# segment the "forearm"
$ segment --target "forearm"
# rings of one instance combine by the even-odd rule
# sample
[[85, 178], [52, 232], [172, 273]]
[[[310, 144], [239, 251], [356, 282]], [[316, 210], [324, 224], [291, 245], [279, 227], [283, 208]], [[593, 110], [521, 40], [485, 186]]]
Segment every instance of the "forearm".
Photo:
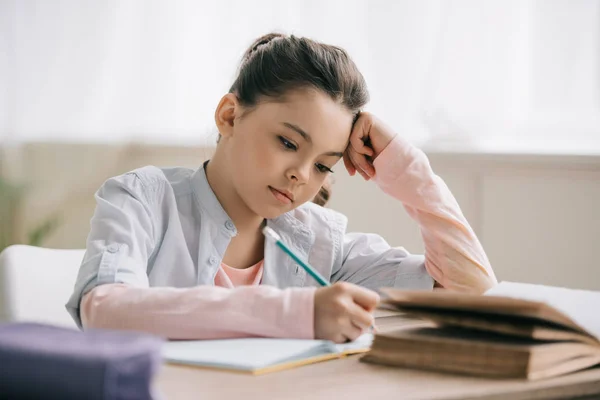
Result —
[[252, 336], [310, 338], [314, 336], [313, 318], [314, 308], [314, 288], [293, 288], [282, 290], [267, 286], [251, 286], [232, 289], [208, 286], [181, 289], [177, 288], [138, 288], [120, 284], [109, 284], [96, 287], [83, 297], [80, 310], [84, 328], [100, 328], [134, 330], [148, 332], [171, 339], [202, 339], [248, 337]]

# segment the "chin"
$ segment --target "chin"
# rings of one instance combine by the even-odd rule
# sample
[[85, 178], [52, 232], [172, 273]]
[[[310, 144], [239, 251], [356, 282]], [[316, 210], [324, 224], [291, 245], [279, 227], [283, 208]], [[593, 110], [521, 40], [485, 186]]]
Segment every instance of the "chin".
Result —
[[278, 203], [273, 199], [270, 198], [271, 194], [269, 190], [268, 196], [260, 198], [259, 196], [253, 197], [252, 202], [248, 202], [246, 203], [252, 212], [264, 219], [274, 219], [294, 209], [302, 203], [294, 202], [290, 204], [286, 204]]
[[256, 214], [265, 219], [274, 219], [288, 212], [293, 210], [303, 203], [294, 202], [294, 203], [286, 205], [280, 205], [282, 206], [267, 203], [257, 204], [252, 209]]
[[257, 214], [266, 219], [274, 219], [290, 211], [296, 207], [283, 208], [285, 207], [262, 206], [260, 210]]

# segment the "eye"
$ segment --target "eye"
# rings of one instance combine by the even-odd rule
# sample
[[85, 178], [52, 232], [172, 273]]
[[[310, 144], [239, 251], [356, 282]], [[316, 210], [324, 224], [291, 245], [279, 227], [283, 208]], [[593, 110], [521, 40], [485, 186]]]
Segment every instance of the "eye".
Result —
[[282, 136], [278, 136], [278, 138], [283, 146], [287, 149], [290, 150], [295, 151], [297, 150], [297, 146], [293, 143], [284, 137]]
[[318, 172], [323, 173], [333, 173], [333, 171], [328, 167], [324, 165], [318, 163], [314, 165], [318, 171]]

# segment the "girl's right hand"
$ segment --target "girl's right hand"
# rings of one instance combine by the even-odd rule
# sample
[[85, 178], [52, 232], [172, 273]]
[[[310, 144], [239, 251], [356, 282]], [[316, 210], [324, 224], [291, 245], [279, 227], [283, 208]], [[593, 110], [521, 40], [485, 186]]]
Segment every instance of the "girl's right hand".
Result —
[[376, 172], [373, 163], [382, 151], [386, 148], [396, 135], [396, 133], [373, 115], [367, 112], [361, 112], [352, 129], [349, 140], [349, 144], [344, 154], [343, 161], [348, 172], [352, 177], [357, 171], [365, 180], [369, 180], [374, 177]]
[[330, 286], [317, 289], [315, 293], [314, 306], [314, 330], [315, 338], [329, 340], [339, 343], [355, 340], [367, 329], [372, 326], [374, 318], [372, 314], [379, 301], [379, 295], [371, 290], [346, 282], [339, 282]]

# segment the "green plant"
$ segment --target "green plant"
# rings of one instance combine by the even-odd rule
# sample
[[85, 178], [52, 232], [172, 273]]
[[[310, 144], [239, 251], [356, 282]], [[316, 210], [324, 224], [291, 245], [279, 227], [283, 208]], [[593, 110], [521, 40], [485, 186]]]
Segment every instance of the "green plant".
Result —
[[0, 177], [0, 252], [5, 248], [13, 244], [27, 244], [37, 246], [41, 245], [44, 239], [54, 231], [59, 224], [59, 216], [53, 216], [44, 221], [30, 230], [23, 229], [26, 233], [24, 236], [19, 234], [17, 227], [17, 216], [27, 190], [26, 185], [14, 183]]

